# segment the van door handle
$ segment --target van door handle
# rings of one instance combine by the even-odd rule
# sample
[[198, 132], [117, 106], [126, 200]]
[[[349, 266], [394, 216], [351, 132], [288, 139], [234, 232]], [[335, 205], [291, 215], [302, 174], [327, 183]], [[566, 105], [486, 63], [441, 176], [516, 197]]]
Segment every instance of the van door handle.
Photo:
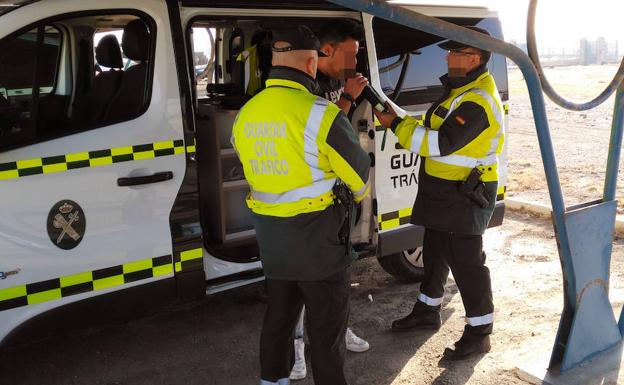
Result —
[[117, 182], [118, 186], [124, 187], [128, 186], [132, 186], [148, 184], [161, 182], [173, 179], [173, 171], [165, 171], [163, 172], [158, 172], [151, 175], [146, 176], [132, 177], [126, 177], [118, 178]]

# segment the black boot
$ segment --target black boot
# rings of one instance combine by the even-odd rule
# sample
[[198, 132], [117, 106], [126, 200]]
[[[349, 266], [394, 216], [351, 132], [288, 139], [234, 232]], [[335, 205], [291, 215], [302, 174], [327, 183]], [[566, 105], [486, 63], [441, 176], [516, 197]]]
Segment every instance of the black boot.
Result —
[[[450, 348], [446, 348], [444, 351], [444, 357], [451, 360], [461, 360], [466, 359], [477, 354], [486, 353], [490, 351], [491, 347], [489, 334], [478, 334], [481, 330], [466, 325], [462, 336], [454, 345], [454, 349]], [[491, 325], [488, 329], [491, 331]]]
[[437, 330], [441, 327], [440, 306], [429, 306], [419, 301], [417, 301], [411, 313], [405, 317], [394, 321], [393, 322], [391, 327], [393, 331], [403, 331], [415, 329]]

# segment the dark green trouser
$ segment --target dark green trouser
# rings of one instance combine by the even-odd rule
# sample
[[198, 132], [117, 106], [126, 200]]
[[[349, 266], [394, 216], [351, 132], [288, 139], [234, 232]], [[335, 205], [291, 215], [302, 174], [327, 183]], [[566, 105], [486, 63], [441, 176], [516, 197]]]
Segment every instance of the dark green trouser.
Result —
[[261, 336], [260, 349], [261, 373], [262, 381], [275, 382], [281, 379], [288, 378], [294, 362], [293, 332], [304, 304], [306, 308], [306, 328], [310, 343], [312, 371], [316, 385], [348, 385], [343, 372], [345, 349], [345, 336], [349, 312], [349, 275], [346, 269], [323, 279], [315, 281], [290, 281], [266, 279], [266, 287], [268, 298], [268, 306], [265, 314]]

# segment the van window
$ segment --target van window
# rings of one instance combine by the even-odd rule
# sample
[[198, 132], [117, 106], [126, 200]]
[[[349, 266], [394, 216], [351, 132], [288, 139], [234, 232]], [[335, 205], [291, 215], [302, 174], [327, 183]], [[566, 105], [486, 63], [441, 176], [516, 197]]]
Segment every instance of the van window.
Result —
[[219, 68], [216, 59], [217, 48], [216, 43], [221, 41], [217, 36], [217, 30], [206, 25], [196, 24], [191, 28], [191, 45], [193, 52], [193, 58], [192, 56], [193, 65], [192, 69], [195, 77], [196, 93], [198, 98], [206, 98], [206, 84], [219, 83], [221, 78]]
[[[380, 80], [382, 89], [387, 96], [404, 109], [417, 112], [421, 111], [441, 97], [443, 90], [439, 78], [447, 73], [446, 51], [437, 46], [444, 38], [413, 30], [398, 24], [376, 18], [373, 22]], [[487, 66], [495, 79], [498, 88], [505, 101], [507, 98], [507, 83], [506, 62], [504, 57], [500, 55], [493, 55]], [[487, 30], [495, 37], [502, 39], [502, 31], [498, 20], [490, 17], [485, 19], [446, 19], [448, 21], [464, 25], [475, 25]]]
[[9, 144], [32, 140], [36, 137], [36, 127], [31, 121], [32, 116], [37, 114], [38, 105], [33, 102], [34, 98], [41, 98], [51, 93], [54, 87], [56, 79], [61, 46], [61, 34], [57, 28], [50, 26], [40, 26], [19, 34], [0, 43], [0, 147]]
[[[150, 92], [154, 35], [155, 31], [151, 22], [130, 14], [99, 15], [60, 18], [44, 23], [37, 23], [0, 40], [0, 151], [19, 147], [135, 118], [147, 108]], [[120, 47], [126, 33], [130, 43], [125, 51]]]
[[39, 29], [33, 29], [8, 42], [0, 53], [0, 63], [1, 67], [0, 78], [3, 86], [1, 91], [4, 96], [30, 95], [35, 81], [35, 65], [37, 60], [41, 61], [39, 68], [39, 78], [40, 94], [46, 94], [51, 92], [55, 82], [57, 66], [60, 50], [61, 36], [59, 30], [51, 26], [46, 26], [42, 32], [42, 40], [39, 46], [38, 41]]
[[[271, 51], [270, 47], [272, 22], [265, 19], [257, 19], [225, 18], [210, 20], [198, 20], [192, 23], [189, 30], [189, 42], [192, 48], [192, 57], [189, 57], [193, 64], [195, 91], [196, 100], [223, 103], [231, 107], [239, 107], [262, 88], [271, 67]], [[253, 60], [246, 61], [253, 55]]]

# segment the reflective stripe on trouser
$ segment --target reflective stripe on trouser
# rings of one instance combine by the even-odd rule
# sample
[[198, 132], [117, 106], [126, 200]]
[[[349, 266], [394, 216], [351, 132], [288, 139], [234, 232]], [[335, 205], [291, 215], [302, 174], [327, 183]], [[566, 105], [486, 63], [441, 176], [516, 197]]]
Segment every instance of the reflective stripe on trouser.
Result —
[[474, 327], [483, 325], [492, 324], [493, 322], [493, 313], [490, 313], [482, 316], [472, 317], [466, 317], [465, 319], [467, 324]]
[[443, 298], [444, 297], [432, 298], [428, 296], [423, 293], [420, 293], [417, 300], [429, 306], [438, 306], [442, 304]]
[[493, 304], [489, 269], [485, 265], [485, 254], [482, 249], [482, 235], [465, 235], [438, 231], [426, 228], [424, 236], [423, 247], [424, 277], [421, 286], [421, 294], [430, 299], [442, 298], [444, 294], [444, 285], [451, 270], [463, 302], [466, 313], [466, 320], [470, 326], [478, 326], [491, 324], [493, 320]]
[[289, 378], [284, 378], [280, 379], [276, 382], [272, 382], [264, 380], [261, 380], [260, 385], [290, 385], [290, 382]]

